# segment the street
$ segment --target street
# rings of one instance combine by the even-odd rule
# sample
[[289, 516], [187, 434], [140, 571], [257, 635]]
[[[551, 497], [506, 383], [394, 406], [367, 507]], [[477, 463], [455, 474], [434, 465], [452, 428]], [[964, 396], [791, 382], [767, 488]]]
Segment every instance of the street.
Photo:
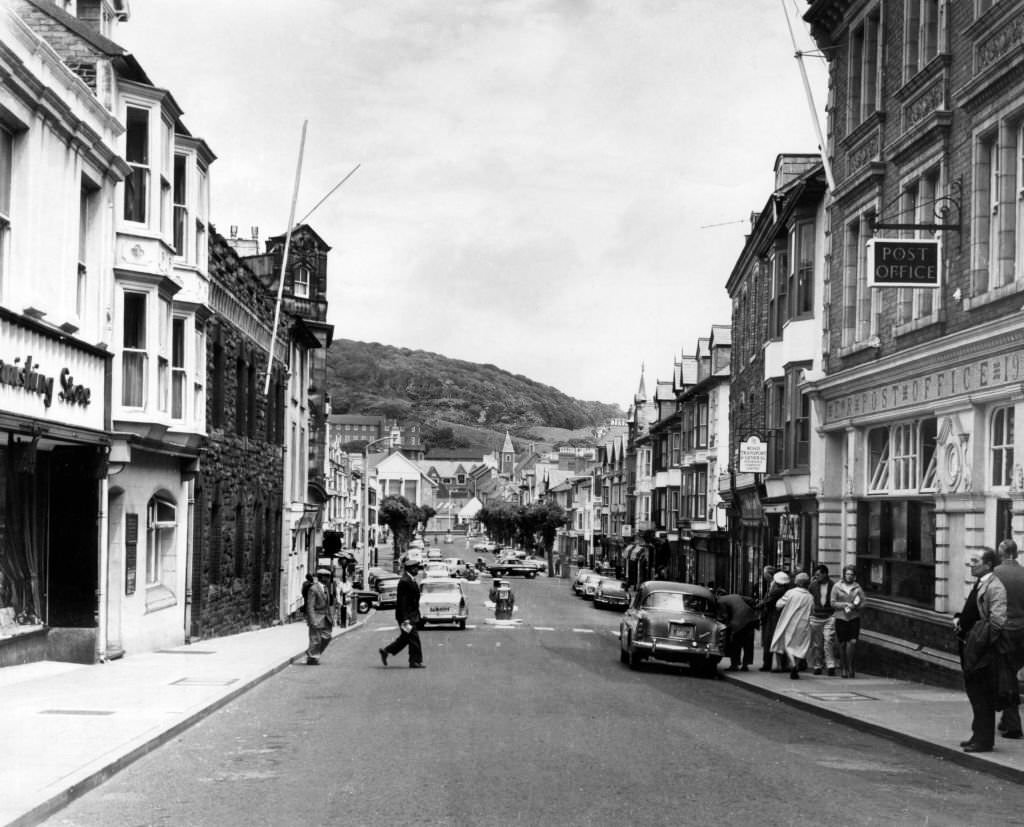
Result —
[[119, 773], [43, 823], [54, 825], [451, 824], [585, 825], [735, 823], [778, 825], [814, 823], [966, 825], [1020, 823], [1024, 794], [1022, 787], [945, 762], [898, 744], [765, 699], [727, 682], [690, 676], [685, 668], [650, 666], [634, 672], [618, 662], [618, 614], [598, 610], [572, 594], [565, 579], [512, 580], [518, 610], [515, 623], [497, 626], [484, 606], [489, 578], [470, 584], [470, 629], [431, 627], [421, 632], [427, 670], [408, 670], [403, 652], [383, 668], [376, 651], [396, 635], [392, 612], [378, 611], [363, 628], [334, 640], [319, 667], [291, 666]]

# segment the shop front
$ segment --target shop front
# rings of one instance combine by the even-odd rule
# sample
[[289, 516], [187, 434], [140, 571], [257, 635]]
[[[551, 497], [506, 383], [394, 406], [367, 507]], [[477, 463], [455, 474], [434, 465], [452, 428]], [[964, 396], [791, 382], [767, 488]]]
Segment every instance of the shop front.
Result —
[[848, 471], [826, 475], [827, 492], [839, 502], [838, 536], [830, 540], [841, 548], [843, 565], [853, 565], [869, 599], [863, 622], [867, 638], [884, 650], [887, 639], [907, 642], [898, 660], [919, 659], [921, 669], [956, 668], [956, 645], [950, 630], [950, 615], [961, 610], [971, 584], [965, 562], [970, 555], [1012, 536], [1018, 539], [1024, 527], [1024, 472], [1018, 459], [1015, 422], [1024, 401], [1024, 334], [1015, 320], [990, 322], [922, 348], [909, 350], [860, 369], [830, 376], [816, 383], [830, 467]]
[[74, 340], [50, 327], [0, 308], [0, 566], [0, 666], [46, 659], [90, 663], [98, 656], [101, 617], [99, 609], [103, 560], [103, 499], [109, 438], [104, 425], [109, 352]]

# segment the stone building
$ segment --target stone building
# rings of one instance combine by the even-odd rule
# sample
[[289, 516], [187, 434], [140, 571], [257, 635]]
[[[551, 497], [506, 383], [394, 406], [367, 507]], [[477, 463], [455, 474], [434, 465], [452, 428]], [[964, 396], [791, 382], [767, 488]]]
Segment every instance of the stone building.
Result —
[[[825, 439], [824, 495], [821, 500], [821, 548], [854, 565], [870, 600], [863, 621], [872, 659], [879, 668], [955, 677], [957, 664], [949, 617], [962, 607], [970, 583], [964, 562], [970, 554], [1024, 531], [1024, 484], [1016, 416], [1024, 403], [1024, 335], [1018, 317], [1024, 293], [1024, 208], [1022, 178], [1024, 74], [1020, 32], [1024, 30], [1024, 3], [977, 0], [962, 3], [814, 0], [804, 15], [829, 62], [829, 152], [836, 184], [828, 210], [826, 376], [808, 385]], [[921, 266], [890, 266], [901, 241]]]
[[[209, 272], [209, 316], [204, 327], [210, 353], [206, 371], [208, 436], [201, 449], [195, 496], [194, 540], [191, 570], [192, 607], [189, 630], [194, 637], [216, 636], [271, 624], [281, 617], [282, 523], [284, 468], [284, 415], [292, 320], [285, 313], [279, 321], [276, 336], [271, 336], [275, 315], [275, 298], [218, 233], [211, 234]], [[268, 358], [273, 337], [274, 359]], [[270, 382], [265, 382], [269, 365]]]

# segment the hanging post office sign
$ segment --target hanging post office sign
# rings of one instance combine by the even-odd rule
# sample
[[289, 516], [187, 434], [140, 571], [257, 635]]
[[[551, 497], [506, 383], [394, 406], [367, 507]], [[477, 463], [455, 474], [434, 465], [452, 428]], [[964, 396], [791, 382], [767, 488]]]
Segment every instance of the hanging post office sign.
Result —
[[867, 241], [868, 284], [873, 287], [940, 288], [941, 259], [938, 239], [901, 239], [875, 238]]

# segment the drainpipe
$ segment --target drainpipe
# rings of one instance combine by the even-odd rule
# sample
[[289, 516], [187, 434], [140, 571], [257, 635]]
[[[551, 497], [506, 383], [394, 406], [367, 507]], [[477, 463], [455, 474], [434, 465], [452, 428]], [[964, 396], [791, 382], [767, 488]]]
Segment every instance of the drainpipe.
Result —
[[96, 591], [97, 609], [96, 661], [103, 664], [107, 661], [108, 608], [107, 604], [109, 552], [108, 546], [109, 540], [108, 501], [109, 484], [108, 479], [106, 475], [99, 481], [99, 511], [97, 519], [98, 553], [98, 583]]

